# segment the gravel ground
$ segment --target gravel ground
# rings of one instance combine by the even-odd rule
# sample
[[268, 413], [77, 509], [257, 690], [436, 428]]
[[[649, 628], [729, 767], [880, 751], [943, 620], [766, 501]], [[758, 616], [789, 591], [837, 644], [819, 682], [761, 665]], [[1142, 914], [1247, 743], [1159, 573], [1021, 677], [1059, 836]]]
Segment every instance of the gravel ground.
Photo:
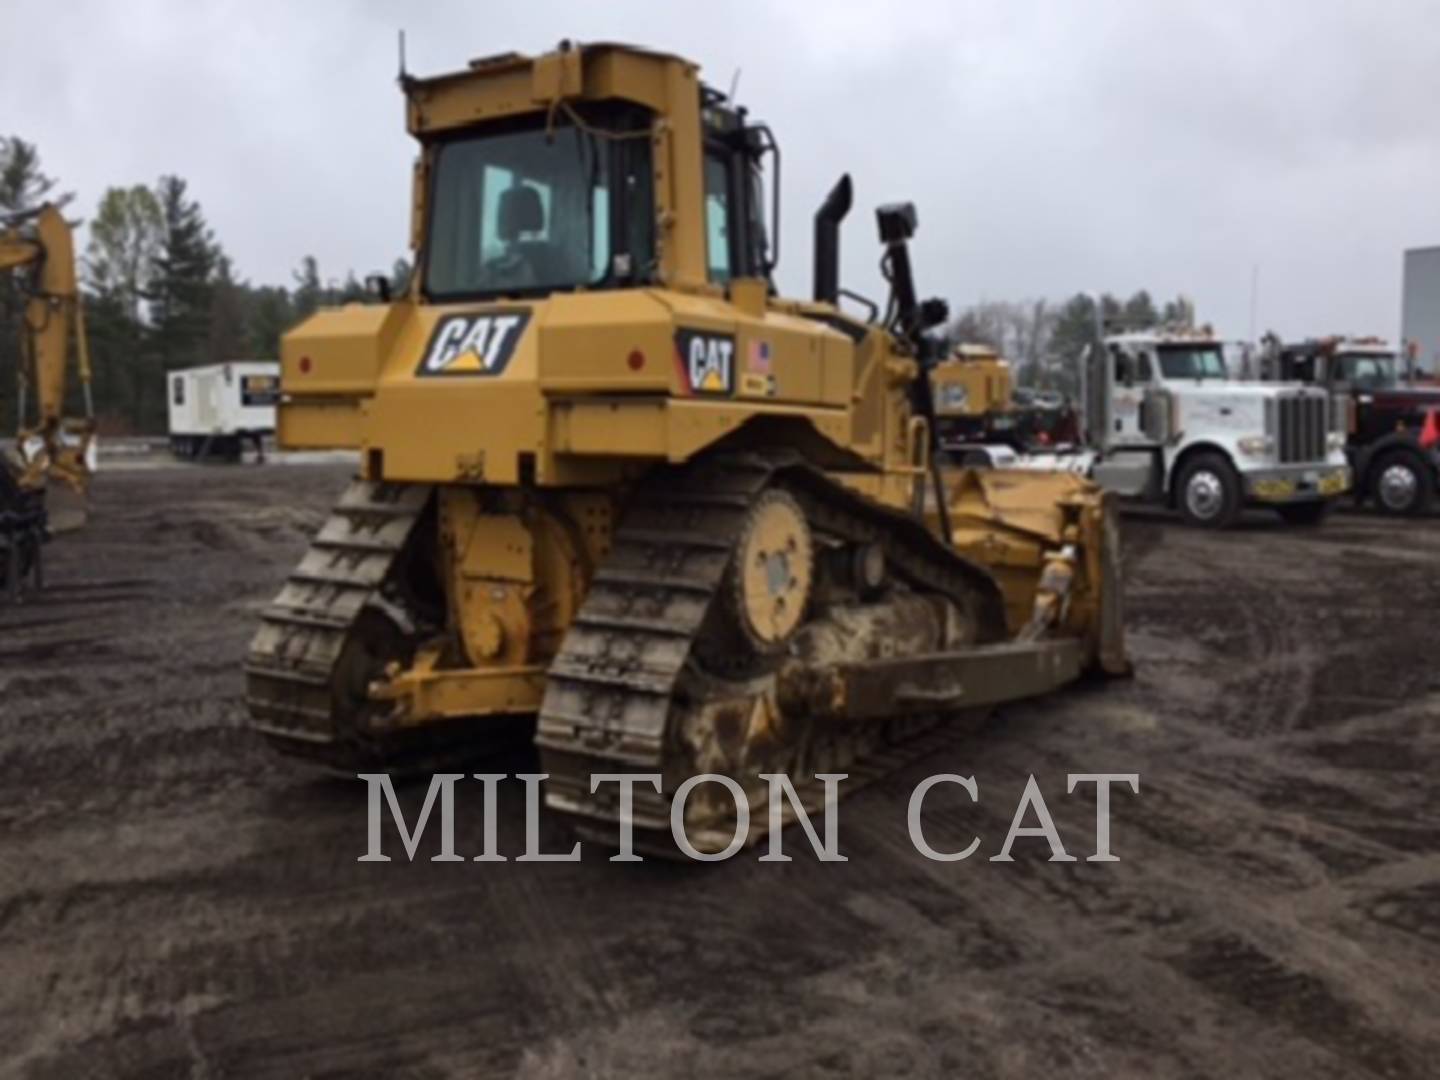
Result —
[[[0, 1070], [17, 1076], [520, 1076], [797, 1074], [1139, 1077], [1433, 1077], [1440, 1054], [1440, 681], [1433, 652], [1440, 601], [1440, 522], [1398, 523], [1346, 513], [1316, 531], [1285, 531], [1263, 516], [1227, 535], [1207, 535], [1152, 516], [1125, 521], [1133, 679], [1007, 709], [987, 725], [840, 805], [841, 863], [757, 864], [753, 851], [720, 866], [611, 865], [595, 850], [581, 864], [365, 863], [365, 785], [317, 778], [270, 757], [244, 729], [240, 661], [255, 618], [344, 484], [343, 466], [120, 469], [99, 478], [91, 525], [51, 545], [47, 594], [0, 616]], [[1017, 840], [1014, 863], [993, 863], [1028, 775], [1035, 774], [1069, 850], [1083, 858], [1094, 845], [1094, 796], [1064, 793], [1070, 772], [1139, 772], [1140, 795], [1115, 794], [1111, 843], [1120, 863], [1050, 863], [1043, 839]], [[922, 859], [906, 837], [906, 803], [917, 781], [936, 771], [976, 775], [980, 804], [942, 787], [927, 802], [927, 837], [938, 848], [982, 841], [976, 857], [948, 865]], [[523, 808], [517, 784], [499, 803], [500, 850], [524, 850]], [[456, 796], [460, 851], [478, 853], [483, 807], [462, 785]], [[522, 750], [490, 768], [519, 773], [536, 763]], [[547, 823], [546, 851], [569, 842]]]

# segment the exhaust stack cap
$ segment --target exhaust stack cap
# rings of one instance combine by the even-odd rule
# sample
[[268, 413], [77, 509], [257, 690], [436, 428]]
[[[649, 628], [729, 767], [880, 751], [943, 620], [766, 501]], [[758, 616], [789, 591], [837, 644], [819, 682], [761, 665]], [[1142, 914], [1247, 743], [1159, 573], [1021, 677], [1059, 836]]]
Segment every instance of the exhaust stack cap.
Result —
[[813, 295], [817, 302], [839, 303], [839, 226], [852, 207], [853, 187], [849, 173], [843, 174], [831, 190], [815, 215], [814, 224], [814, 266]]

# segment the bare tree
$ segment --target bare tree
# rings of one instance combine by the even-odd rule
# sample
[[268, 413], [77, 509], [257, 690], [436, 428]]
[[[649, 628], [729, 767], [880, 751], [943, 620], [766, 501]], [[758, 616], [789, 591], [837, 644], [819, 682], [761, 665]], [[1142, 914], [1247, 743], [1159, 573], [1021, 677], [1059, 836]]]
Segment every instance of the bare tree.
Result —
[[947, 336], [952, 344], [983, 344], [994, 348], [1015, 365], [1017, 381], [1023, 385], [1034, 384], [1042, 373], [1042, 358], [1046, 356], [1056, 323], [1056, 312], [1044, 299], [1018, 301], [982, 301], [963, 309], [947, 328]]

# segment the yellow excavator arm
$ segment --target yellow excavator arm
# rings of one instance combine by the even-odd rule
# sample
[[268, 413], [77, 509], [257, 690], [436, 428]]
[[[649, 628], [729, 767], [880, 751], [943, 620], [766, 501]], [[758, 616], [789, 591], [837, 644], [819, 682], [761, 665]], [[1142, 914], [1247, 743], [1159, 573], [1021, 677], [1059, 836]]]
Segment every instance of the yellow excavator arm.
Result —
[[[57, 206], [48, 203], [32, 212], [9, 219], [0, 232], [0, 271], [19, 271], [24, 300], [18, 385], [17, 442], [23, 466], [17, 481], [23, 489], [42, 489], [50, 478], [58, 479], [83, 498], [92, 472], [89, 462], [95, 431], [91, 390], [91, 369], [75, 260], [73, 231]], [[84, 417], [75, 418], [63, 415], [72, 339], [75, 347], [77, 373], [84, 395]]]

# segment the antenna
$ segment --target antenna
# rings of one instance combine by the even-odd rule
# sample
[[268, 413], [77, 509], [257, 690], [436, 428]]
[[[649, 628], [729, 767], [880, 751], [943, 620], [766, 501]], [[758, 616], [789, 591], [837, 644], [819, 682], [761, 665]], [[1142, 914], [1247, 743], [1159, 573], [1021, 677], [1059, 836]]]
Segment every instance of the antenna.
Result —
[[397, 81], [403, 85], [408, 80], [408, 73], [406, 69], [406, 43], [405, 30], [402, 28], [398, 30], [398, 70]]
[[731, 105], [734, 105], [738, 86], [740, 79], [742, 69], [738, 66], [732, 78], [729, 91], [727, 97]]

